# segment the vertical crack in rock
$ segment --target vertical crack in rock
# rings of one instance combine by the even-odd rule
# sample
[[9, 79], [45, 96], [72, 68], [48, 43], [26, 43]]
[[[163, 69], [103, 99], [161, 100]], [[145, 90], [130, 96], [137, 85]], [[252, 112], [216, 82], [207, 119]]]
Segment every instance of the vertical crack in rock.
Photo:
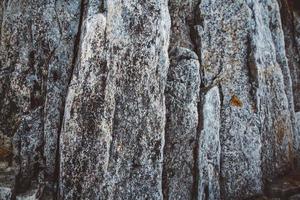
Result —
[[81, 37], [78, 48], [78, 55], [68, 93], [65, 109], [62, 132], [60, 138], [60, 167], [59, 196], [63, 199], [85, 198], [90, 199], [99, 199], [102, 193], [101, 186], [104, 176], [108, 142], [107, 138], [111, 130], [109, 120], [106, 116], [106, 110], [110, 108], [112, 91], [107, 91], [107, 87], [108, 81], [107, 76], [108, 72], [107, 68], [106, 37], [106, 17], [102, 14], [100, 9], [101, 1], [97, 0], [82, 3], [82, 18]]
[[[296, 124], [295, 122], [296, 126], [296, 133], [295, 133], [299, 138], [300, 134], [300, 112], [298, 112], [295, 114], [295, 118]], [[297, 152], [295, 153], [299, 153], [300, 149], [300, 147], [298, 146]], [[300, 162], [298, 159], [297, 164], [297, 168], [299, 166], [299, 162]], [[297, 144], [299, 145], [299, 143]]]
[[284, 91], [287, 98], [289, 111], [290, 119], [291, 132], [286, 131], [287, 141], [285, 148], [287, 148], [287, 153], [285, 155], [289, 157], [289, 162], [291, 162], [286, 165], [292, 165], [295, 160], [296, 155], [295, 154], [297, 147], [295, 146], [297, 142], [297, 137], [295, 137], [296, 132], [295, 117], [295, 110], [293, 90], [291, 74], [287, 57], [285, 45], [285, 40], [282, 23], [281, 21], [280, 10], [278, 3], [278, 1], [274, 1], [274, 5], [273, 9], [269, 9], [272, 13], [270, 16], [270, 22], [269, 26], [272, 34], [272, 38], [274, 42], [276, 51], [276, 61], [279, 65], [282, 73], [284, 84]]
[[[78, 63], [79, 58], [78, 58], [80, 47], [82, 34], [83, 24], [84, 17], [86, 13], [87, 0], [81, 0], [79, 4], [79, 11], [77, 14], [79, 15], [78, 20], [77, 32], [74, 35], [73, 52], [72, 59], [70, 65], [71, 66], [68, 72], [68, 76], [66, 79], [64, 84], [67, 84], [67, 87], [64, 89], [65, 93], [65, 97], [62, 101], [62, 106], [61, 106], [59, 119], [58, 130], [56, 141], [57, 142], [52, 145], [55, 146], [56, 144], [55, 158], [53, 158], [54, 162], [54, 164], [48, 161], [48, 165], [53, 166], [54, 166], [54, 169], [50, 169], [47, 175], [54, 178], [55, 179], [51, 182], [56, 182], [52, 190], [54, 193], [55, 198], [59, 198], [59, 181], [56, 181], [59, 179], [60, 169], [60, 136], [61, 134], [64, 117], [66, 101], [66, 99], [71, 82], [73, 75], [75, 67]], [[53, 77], [52, 77], [55, 81], [59, 76], [59, 75], [56, 70], [53, 73]], [[57, 9], [58, 1], [56, 0], [55, 3], [56, 8]], [[59, 28], [62, 33], [62, 25], [59, 25]], [[59, 22], [59, 16], [57, 16], [58, 24]], [[52, 150], [50, 146], [50, 151], [54, 151], [52, 146]], [[56, 16], [57, 15], [58, 15], [57, 11], [56, 9]], [[46, 152], [46, 154], [48, 153], [50, 152]]]
[[277, 1], [262, 2], [254, 2], [251, 7], [254, 17], [255, 26], [251, 34], [251, 49], [253, 49], [251, 68], [255, 69], [257, 76], [258, 87], [256, 93], [257, 105], [260, 126], [262, 149], [261, 149], [263, 180], [265, 181], [285, 172], [292, 166], [293, 156], [292, 144], [293, 132], [293, 111], [291, 107], [293, 98], [289, 98], [290, 92], [285, 90], [291, 90], [289, 82], [288, 72], [284, 52], [284, 47], [283, 36], [279, 16], [275, 13], [279, 12]]
[[[167, 53], [169, 33], [169, 17], [166, 1], [144, 3], [138, 2], [121, 2], [117, 0], [106, 2], [107, 8], [106, 17], [99, 12], [102, 4], [98, 1], [89, 1], [84, 36], [81, 46], [80, 61], [72, 79], [67, 100], [63, 129], [60, 142], [61, 150], [60, 185], [60, 196], [67, 199], [80, 198], [96, 199], [100, 198], [111, 199], [162, 198], [161, 184], [162, 162], [162, 151], [164, 140], [164, 98], [163, 94], [166, 80], [166, 73], [168, 66], [168, 57]], [[98, 7], [96, 13], [94, 7]]]
[[[17, 193], [27, 192], [29, 190], [34, 191], [38, 187], [42, 188], [45, 182], [49, 181], [51, 186], [56, 180], [54, 176], [56, 158], [57, 138], [60, 127], [61, 111], [63, 106], [63, 102], [66, 95], [67, 83], [70, 76], [69, 71], [72, 61], [72, 47], [74, 43], [75, 34], [75, 30], [78, 24], [76, 15], [79, 10], [76, 2], [63, 1], [65, 2], [50, 0], [52, 1], [25, 1], [27, 2], [5, 1], [2, 2], [1, 44], [0, 48], [1, 54], [1, 69], [0, 73], [1, 91], [1, 102], [0, 133], [2, 142], [2, 137], [5, 138], [5, 148], [10, 152], [9, 158], [3, 161], [3, 164], [9, 162], [2, 170], [2, 159], [1, 162], [1, 170], [9, 175], [5, 179], [10, 180], [12, 175], [16, 174], [16, 185], [12, 184], [10, 186]], [[8, 161], [13, 157], [13, 161]]]
[[297, 47], [296, 35], [295, 24], [295, 19], [294, 15], [298, 15], [297, 12], [290, 8], [290, 6], [286, 0], [278, 0], [278, 1], [280, 5], [280, 10], [282, 26], [284, 34], [285, 50], [288, 61], [288, 64], [292, 81], [293, 89], [293, 93], [295, 110], [297, 113], [300, 109], [300, 71], [299, 64], [300, 60], [299, 55], [299, 51]]
[[244, 1], [212, 0], [133, 0], [129, 1], [117, 0], [52, 0], [28, 1], [2, 0], [0, 4], [0, 199], [183, 199], [246, 199], [261, 194], [270, 180], [293, 169], [295, 158], [300, 162], [299, 152], [300, 148], [300, 69], [300, 3], [295, 0], [250, 0]]
[[[201, 61], [201, 69], [203, 73], [202, 79], [203, 85], [201, 91], [206, 92], [210, 91], [214, 86], [219, 86], [220, 99], [220, 133], [214, 133], [220, 136], [221, 149], [220, 180], [221, 197], [224, 199], [245, 198], [261, 192], [260, 164], [260, 143], [259, 130], [256, 125], [257, 117], [252, 109], [253, 101], [250, 95], [251, 87], [249, 84], [247, 65], [247, 45], [249, 30], [249, 22], [251, 18], [247, 5], [242, 2], [234, 2], [223, 1], [212, 3], [210, 1], [202, 0], [198, 8], [198, 18], [201, 25], [194, 27], [199, 36], [198, 45], [201, 49], [199, 57]], [[208, 196], [218, 195], [218, 189], [213, 190], [210, 194], [209, 186], [201, 188], [201, 195], [207, 193]], [[207, 168], [203, 160], [203, 169], [200, 168], [200, 173], [207, 173]], [[213, 166], [218, 169], [218, 160], [216, 160]], [[218, 178], [211, 184], [218, 186]], [[217, 136], [214, 144], [219, 144]], [[204, 152], [201, 158], [205, 159], [205, 148]], [[218, 12], [212, 11], [218, 10]], [[199, 151], [201, 152], [201, 146]], [[200, 198], [200, 192], [198, 198]]]
[[80, 48], [82, 35], [83, 23], [87, 11], [87, 7], [86, 9], [89, 0], [81, 0], [80, 9], [79, 19], [78, 30], [76, 34], [75, 39], [73, 50], [74, 53], [73, 54], [71, 71], [71, 75], [68, 82], [68, 87], [71, 83], [71, 82], [73, 75], [75, 67], [78, 63], [77, 63], [79, 59], [78, 57], [80, 52], [79, 53]]
[[[300, 110], [300, 66], [300, 59], [299, 50], [297, 46], [295, 22], [296, 16], [299, 15], [295, 9], [294, 5], [289, 5], [287, 0], [283, 0], [278, 1], [280, 6], [281, 20], [284, 33], [285, 43], [285, 49], [288, 62], [289, 72], [292, 82], [292, 87], [293, 91], [292, 94], [294, 101], [294, 111], [297, 112]], [[294, 135], [293, 140], [294, 142], [293, 147], [295, 152], [296, 160], [300, 163], [300, 157], [298, 153], [300, 149], [299, 145], [300, 143], [300, 138], [298, 134], [297, 135], [297, 130], [294, 129]], [[297, 127], [296, 121], [294, 121], [294, 127]]]
[[0, 4], [0, 43], [2, 38], [1, 36], [2, 34], [2, 26], [3, 18], [5, 7], [5, 1], [2, 1]]

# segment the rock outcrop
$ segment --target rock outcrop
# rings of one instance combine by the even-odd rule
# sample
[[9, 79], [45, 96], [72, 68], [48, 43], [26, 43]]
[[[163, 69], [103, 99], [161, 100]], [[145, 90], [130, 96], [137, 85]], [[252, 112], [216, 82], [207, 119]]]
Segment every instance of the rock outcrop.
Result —
[[[0, 200], [29, 199], [188, 199], [210, 200], [221, 199], [228, 200], [251, 199], [263, 195], [279, 178], [300, 166], [300, 3], [295, 0], [168, 0], [129, 1], [113, 0], [18, 0], [1, 0], [0, 6]], [[297, 193], [293, 192], [290, 198], [297, 198]]]

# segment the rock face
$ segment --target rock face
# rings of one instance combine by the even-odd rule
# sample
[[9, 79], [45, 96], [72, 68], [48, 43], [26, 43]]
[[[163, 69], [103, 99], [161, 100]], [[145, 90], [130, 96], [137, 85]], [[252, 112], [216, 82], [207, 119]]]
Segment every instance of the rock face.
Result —
[[84, 7], [86, 14], [83, 21], [82, 37], [77, 64], [74, 71], [67, 98], [63, 126], [60, 143], [61, 152], [60, 173], [60, 198], [65, 199], [160, 199], [162, 195], [161, 188], [165, 117], [165, 111], [164, 91], [169, 60], [167, 53], [170, 24], [166, 1], [145, 3], [136, 8], [136, 2], [122, 4], [118, 0], [107, 2], [105, 9], [106, 15], [103, 15], [97, 6], [90, 2]]
[[31, 184], [39, 179], [42, 184], [43, 181], [57, 183], [56, 168], [59, 164], [57, 161], [57, 144], [63, 114], [63, 110], [69, 82], [72, 73], [73, 61], [75, 55], [74, 48], [79, 25], [80, 11], [80, 1], [7, 1], [1, 1], [1, 20], [0, 75], [0, 90], [1, 96], [0, 105], [0, 132], [1, 138], [10, 138], [3, 147], [7, 151], [11, 152], [9, 166], [15, 171], [16, 177], [16, 191], [21, 192], [26, 191]]
[[200, 0], [134, 0], [130, 1], [112, 0], [39, 0], [2, 0], [0, 6], [0, 199], [195, 199], [224, 200], [252, 198], [261, 195], [268, 187], [269, 181], [294, 169], [300, 162], [300, 6], [297, 0]]
[[175, 48], [170, 55], [170, 66], [168, 72], [167, 86], [165, 91], [166, 97], [166, 105], [167, 111], [166, 115], [165, 136], [163, 179], [163, 190], [165, 199], [191, 199], [194, 197], [196, 177], [195, 176], [195, 171], [197, 168], [195, 160], [195, 152], [198, 146], [197, 141], [198, 137], [197, 130], [198, 122], [197, 103], [199, 95], [200, 79], [199, 72], [199, 63], [197, 55], [188, 49], [184, 48]]

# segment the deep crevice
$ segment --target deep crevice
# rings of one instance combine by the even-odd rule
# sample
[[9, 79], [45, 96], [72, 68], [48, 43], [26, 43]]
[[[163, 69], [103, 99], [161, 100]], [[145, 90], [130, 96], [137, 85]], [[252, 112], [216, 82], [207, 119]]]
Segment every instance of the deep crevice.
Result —
[[[297, 10], [294, 9], [296, 8], [292, 8], [293, 5], [291, 0], [290, 1], [282, 0], [278, 0], [278, 4], [280, 5], [280, 13], [282, 26], [284, 33], [285, 50], [286, 48], [287, 49], [288, 40], [290, 39], [292, 43], [292, 47], [295, 52], [298, 56], [299, 58], [300, 54], [299, 50], [297, 47], [296, 35], [295, 20], [293, 13], [293, 10], [299, 14], [300, 14], [300, 8]], [[295, 112], [296, 112], [300, 111], [300, 104], [294, 94], [296, 85], [292, 84], [292, 89], [294, 108]], [[296, 59], [298, 58], [293, 58], [297, 60], [297, 66], [300, 67], [300, 62]], [[288, 55], [288, 51], [286, 50], [287, 58], [289, 58]], [[290, 65], [290, 62], [294, 62], [289, 60], [288, 61], [288, 65]], [[292, 80], [291, 80], [293, 84], [293, 79], [291, 76]]]
[[200, 9], [201, 0], [199, 0], [194, 10], [194, 15], [193, 22], [190, 26], [190, 36], [191, 40], [194, 45], [194, 51], [198, 56], [199, 65], [200, 83], [199, 88], [200, 86], [199, 95], [199, 101], [197, 106], [198, 118], [198, 123], [196, 135], [196, 144], [193, 150], [193, 157], [194, 161], [193, 170], [193, 182], [194, 180], [192, 191], [192, 199], [198, 199], [199, 193], [199, 162], [200, 138], [201, 132], [203, 128], [203, 94], [204, 94], [202, 90], [200, 89], [204, 87], [203, 76], [204, 78], [204, 72], [202, 68], [201, 51], [201, 39], [199, 35], [197, 29], [196, 31], [197, 26], [202, 26], [203, 22], [203, 20], [201, 16]]
[[107, 9], [107, 0], [102, 0], [100, 5], [99, 9], [101, 13], [106, 13]]
[[193, 168], [193, 175], [194, 181], [192, 195], [192, 199], [198, 199], [199, 193], [199, 163], [200, 137], [201, 133], [203, 129], [203, 97], [204, 97], [202, 93], [201, 95], [201, 88], [200, 90], [200, 94], [199, 101], [197, 106], [198, 116], [198, 122], [196, 140], [196, 144], [193, 150], [194, 165]]
[[298, 0], [287, 0], [288, 3], [290, 8], [297, 12], [300, 12], [300, 1]]
[[[220, 149], [221, 147], [220, 154], [220, 173], [219, 178], [220, 192], [220, 196], [222, 200], [225, 199], [226, 194], [225, 190], [223, 186], [224, 186], [226, 181], [225, 177], [222, 176], [221, 170], [223, 167], [222, 153], [221, 136], [219, 136], [220, 138]], [[220, 128], [219, 133], [224, 132], [223, 125], [224, 120], [222, 118], [222, 113], [224, 112], [223, 107], [224, 109], [224, 95], [223, 93], [221, 84], [218, 85], [218, 90], [220, 97]]]

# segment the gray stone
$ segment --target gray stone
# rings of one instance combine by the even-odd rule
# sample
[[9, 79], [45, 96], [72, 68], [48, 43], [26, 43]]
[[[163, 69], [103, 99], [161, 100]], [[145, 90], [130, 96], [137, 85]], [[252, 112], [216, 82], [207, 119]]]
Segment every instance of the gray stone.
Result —
[[32, 181], [38, 179], [38, 174], [40, 174], [41, 182], [48, 181], [52, 184], [56, 184], [57, 178], [57, 155], [58, 139], [63, 113], [63, 108], [69, 81], [72, 73], [72, 66], [73, 58], [76, 53], [74, 52], [75, 40], [79, 23], [80, 5], [80, 1], [57, 1], [53, 0], [31, 1], [17, 1], [10, 0], [6, 1], [1, 1], [0, 16], [1, 27], [0, 38], [0, 137], [4, 136], [10, 138], [11, 147], [9, 151], [14, 152], [14, 162], [10, 162], [10, 167], [16, 168], [17, 182], [17, 190], [24, 190], [29, 186]]
[[250, 55], [254, 56], [250, 59], [250, 67], [254, 74], [256, 84], [258, 86], [256, 90], [257, 107], [261, 125], [261, 136], [262, 148], [261, 152], [262, 158], [263, 179], [273, 178], [289, 170], [292, 165], [293, 159], [293, 116], [292, 109], [293, 103], [290, 93], [291, 86], [288, 67], [284, 49], [284, 39], [280, 21], [279, 10], [277, 1], [262, 1], [264, 2], [254, 4], [251, 8], [255, 17], [254, 20], [256, 25], [253, 30], [253, 34], [251, 38], [251, 49], [253, 49]]
[[83, 33], [77, 62], [69, 89], [66, 103], [63, 127], [60, 140], [60, 156], [61, 160], [60, 165], [60, 198], [65, 199], [76, 199], [80, 198], [87, 199], [99, 199], [100, 191], [100, 186], [104, 177], [104, 173], [107, 169], [108, 149], [109, 149], [111, 126], [110, 119], [106, 117], [106, 106], [113, 103], [110, 96], [112, 91], [106, 91], [107, 79], [107, 72], [105, 42], [106, 19], [104, 15], [99, 12], [84, 19], [82, 31]]
[[295, 114], [296, 122], [296, 130], [297, 130], [295, 134], [295, 135], [297, 139], [297, 143], [298, 141], [297, 146], [297, 150], [299, 150], [295, 153], [298, 155], [300, 151], [300, 142], [299, 144], [300, 138], [300, 112], [298, 112]]
[[8, 200], [12, 199], [12, 192], [11, 188], [3, 187], [0, 186], [0, 200]]
[[220, 100], [220, 128], [221, 160], [220, 179], [221, 197], [224, 199], [232, 199], [249, 197], [254, 194], [260, 193], [262, 185], [261, 177], [262, 175], [260, 166], [261, 162], [260, 158], [261, 147], [259, 119], [256, 109], [256, 100], [254, 97], [254, 84], [251, 79], [248, 68], [249, 36], [251, 28], [251, 10], [245, 2], [241, 1], [218, 1], [214, 3], [205, 0], [199, 5], [198, 24], [195, 28], [199, 37], [197, 46], [200, 54], [203, 87], [202, 91], [206, 91], [215, 86], [219, 86]]
[[196, 15], [194, 11], [197, 6], [199, 2], [198, 0], [169, 0], [168, 3], [171, 20], [170, 43], [170, 49], [172, 50], [173, 48], [182, 47], [189, 49], [193, 51], [196, 47], [192, 37], [194, 29], [193, 28], [194, 22], [195, 24], [195, 19]]
[[[164, 92], [167, 76], [167, 71], [169, 63], [168, 52], [170, 22], [167, 4], [167, 0], [157, 1], [149, 1], [145, 2], [133, 1], [123, 3], [118, 0], [113, 1], [107, 1], [107, 20], [108, 26], [107, 33], [109, 44], [108, 50], [109, 54], [108, 66], [115, 70], [115, 88], [114, 93], [115, 104], [112, 133], [108, 161], [108, 172], [105, 178], [105, 192], [107, 192], [107, 199], [162, 199], [162, 170], [165, 120], [165, 107]], [[120, 21], [120, 23], [115, 23], [115, 21]]]
[[14, 186], [15, 180], [14, 173], [13, 169], [8, 167], [4, 170], [0, 170], [0, 200], [13, 200], [15, 196], [15, 191]]
[[170, 64], [165, 95], [166, 97], [166, 117], [165, 138], [164, 157], [163, 180], [164, 199], [191, 199], [195, 197], [196, 181], [195, 173], [197, 169], [195, 161], [195, 151], [197, 151], [198, 143], [197, 131], [198, 123], [198, 116], [197, 105], [199, 97], [200, 77], [199, 72], [199, 64], [197, 55], [188, 49], [184, 48], [175, 48], [170, 54]]
[[187, 0], [133, 0], [129, 1], [113, 0], [39, 0], [1, 0], [0, 5], [0, 197], [7, 199], [169, 199], [251, 199], [261, 196], [269, 181], [290, 171], [300, 159], [300, 115], [300, 66], [300, 3], [295, 0]]
[[162, 165], [164, 138], [165, 112], [164, 103], [164, 90], [168, 65], [168, 57], [167, 53], [170, 21], [166, 1], [152, 1], [137, 5], [135, 1], [123, 3], [117, 0], [106, 2], [104, 15], [99, 11], [89, 13], [94, 4], [87, 4], [87, 16], [84, 23], [78, 59], [69, 90], [66, 105], [63, 129], [60, 142], [61, 149], [60, 186], [60, 198], [67, 199], [81, 198], [86, 199], [157, 199], [162, 198]]

